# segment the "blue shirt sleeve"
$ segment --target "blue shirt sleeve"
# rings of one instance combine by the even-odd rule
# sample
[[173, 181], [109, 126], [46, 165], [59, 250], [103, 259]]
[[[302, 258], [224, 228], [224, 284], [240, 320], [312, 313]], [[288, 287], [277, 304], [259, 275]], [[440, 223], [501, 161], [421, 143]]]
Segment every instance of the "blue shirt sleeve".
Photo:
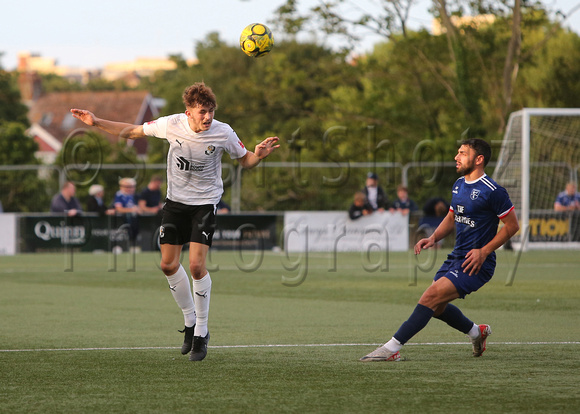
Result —
[[491, 192], [490, 199], [490, 205], [494, 213], [500, 218], [504, 216], [514, 207], [505, 188], [499, 186], [495, 191]]

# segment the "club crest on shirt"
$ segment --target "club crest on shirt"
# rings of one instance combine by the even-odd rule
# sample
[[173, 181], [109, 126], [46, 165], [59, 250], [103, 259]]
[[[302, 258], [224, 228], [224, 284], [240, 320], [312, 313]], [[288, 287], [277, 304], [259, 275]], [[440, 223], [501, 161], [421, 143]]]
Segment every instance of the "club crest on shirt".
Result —
[[473, 200], [477, 199], [480, 193], [480, 190], [476, 189], [472, 189], [472, 191], [470, 195], [471, 200]]
[[216, 149], [216, 147], [212, 145], [209, 145], [205, 151], [206, 156], [207, 155], [210, 155], [214, 153]]

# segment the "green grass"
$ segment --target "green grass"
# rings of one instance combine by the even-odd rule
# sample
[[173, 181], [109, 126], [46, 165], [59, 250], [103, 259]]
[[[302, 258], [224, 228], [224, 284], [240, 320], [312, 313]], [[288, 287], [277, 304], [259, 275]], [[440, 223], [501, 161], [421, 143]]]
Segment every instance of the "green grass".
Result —
[[[512, 252], [499, 252], [496, 276], [480, 291], [456, 303], [474, 322], [491, 324], [493, 333], [482, 358], [471, 358], [471, 346], [465, 336], [434, 320], [403, 349], [404, 363], [360, 363], [359, 358], [390, 338], [412, 310], [444, 256], [440, 251], [434, 259], [435, 268], [414, 278], [415, 259], [408, 254], [389, 254], [387, 263], [384, 257], [363, 258], [360, 254], [340, 254], [335, 261], [327, 254], [310, 254], [307, 261], [290, 270], [297, 256], [267, 253], [253, 271], [243, 272], [240, 267], [251, 267], [251, 252], [241, 258], [231, 252], [212, 252], [212, 303], [210, 313], [211, 342], [207, 359], [195, 364], [179, 353], [183, 319], [156, 264], [156, 254], [139, 254], [134, 269], [126, 254], [117, 257], [116, 265], [108, 255], [77, 254], [72, 258], [59, 254], [34, 254], [0, 258], [0, 413], [41, 413], [314, 412], [389, 412], [406, 413], [429, 412], [576, 412], [580, 394], [580, 280], [578, 251], [531, 252], [522, 255], [511, 286], [506, 286], [517, 259]], [[384, 271], [369, 272], [363, 268], [382, 260]], [[282, 283], [289, 280], [302, 281], [291, 288]]]

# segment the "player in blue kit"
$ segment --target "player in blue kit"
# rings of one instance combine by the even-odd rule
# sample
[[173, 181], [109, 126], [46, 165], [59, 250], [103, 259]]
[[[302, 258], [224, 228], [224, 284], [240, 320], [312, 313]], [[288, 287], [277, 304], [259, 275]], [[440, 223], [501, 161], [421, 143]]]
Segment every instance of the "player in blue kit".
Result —
[[[422, 239], [414, 246], [415, 255], [432, 246], [456, 229], [456, 241], [454, 249], [436, 274], [433, 282], [424, 292], [409, 319], [402, 324], [391, 340], [359, 360], [364, 361], [401, 361], [400, 351], [403, 345], [426, 326], [433, 316], [470, 337], [473, 347], [473, 357], [480, 357], [486, 348], [486, 338], [492, 333], [489, 325], [477, 325], [469, 319], [455, 306], [449, 303], [477, 290], [490, 280], [494, 273], [496, 262], [495, 250], [501, 246], [519, 230], [519, 226], [514, 207], [506, 190], [485, 174], [484, 169], [491, 157], [491, 148], [488, 143], [480, 139], [470, 139], [462, 142], [455, 159], [457, 172], [462, 175], [453, 186], [451, 206], [448, 214], [430, 237]], [[500, 219], [504, 225], [497, 231]]]

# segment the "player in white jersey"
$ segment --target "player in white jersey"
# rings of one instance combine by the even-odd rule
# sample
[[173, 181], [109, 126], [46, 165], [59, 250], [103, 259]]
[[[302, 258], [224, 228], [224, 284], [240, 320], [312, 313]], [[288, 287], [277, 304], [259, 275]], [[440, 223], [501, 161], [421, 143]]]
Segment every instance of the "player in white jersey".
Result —
[[[431, 236], [420, 240], [415, 246], [415, 254], [419, 254], [421, 250], [435, 246], [437, 242], [456, 230], [456, 241], [454, 249], [435, 276], [432, 284], [426, 289], [408, 320], [402, 324], [391, 340], [362, 358], [361, 361], [397, 361], [402, 360], [399, 351], [405, 343], [426, 326], [432, 317], [442, 320], [452, 327], [469, 336], [473, 347], [473, 356], [480, 357], [486, 348], [486, 339], [491, 333], [491, 328], [486, 324], [477, 325], [470, 320], [455, 306], [449, 303], [477, 290], [492, 278], [495, 267], [495, 250], [505, 243], [520, 229], [513, 205], [506, 191], [485, 174], [484, 169], [491, 157], [491, 149], [488, 143], [480, 139], [470, 139], [462, 142], [455, 159], [457, 171], [462, 177], [456, 181], [452, 191], [452, 201], [449, 213]], [[504, 225], [498, 232], [498, 226], [500, 219]]]
[[[223, 193], [223, 183], [221, 177], [221, 160], [224, 150], [244, 168], [253, 168], [279, 146], [277, 137], [268, 137], [256, 146], [254, 152], [247, 150], [230, 126], [213, 119], [217, 104], [215, 94], [202, 81], [184, 89], [183, 98], [186, 112], [161, 118], [143, 125], [138, 125], [102, 119], [87, 110], [71, 109], [71, 114], [86, 124], [127, 139], [135, 139], [148, 136], [153, 136], [167, 140], [170, 146], [167, 163], [167, 177], [168, 189], [160, 230], [161, 252], [161, 268], [166, 276], [174, 299], [183, 312], [185, 324], [185, 337], [181, 351], [184, 355], [190, 353], [189, 360], [200, 361], [205, 358], [210, 335], [207, 327], [211, 287], [211, 279], [206, 267], [206, 259], [212, 240], [215, 224], [216, 207]], [[187, 273], [179, 261], [183, 243], [189, 243], [189, 267], [193, 282], [193, 294]]]

